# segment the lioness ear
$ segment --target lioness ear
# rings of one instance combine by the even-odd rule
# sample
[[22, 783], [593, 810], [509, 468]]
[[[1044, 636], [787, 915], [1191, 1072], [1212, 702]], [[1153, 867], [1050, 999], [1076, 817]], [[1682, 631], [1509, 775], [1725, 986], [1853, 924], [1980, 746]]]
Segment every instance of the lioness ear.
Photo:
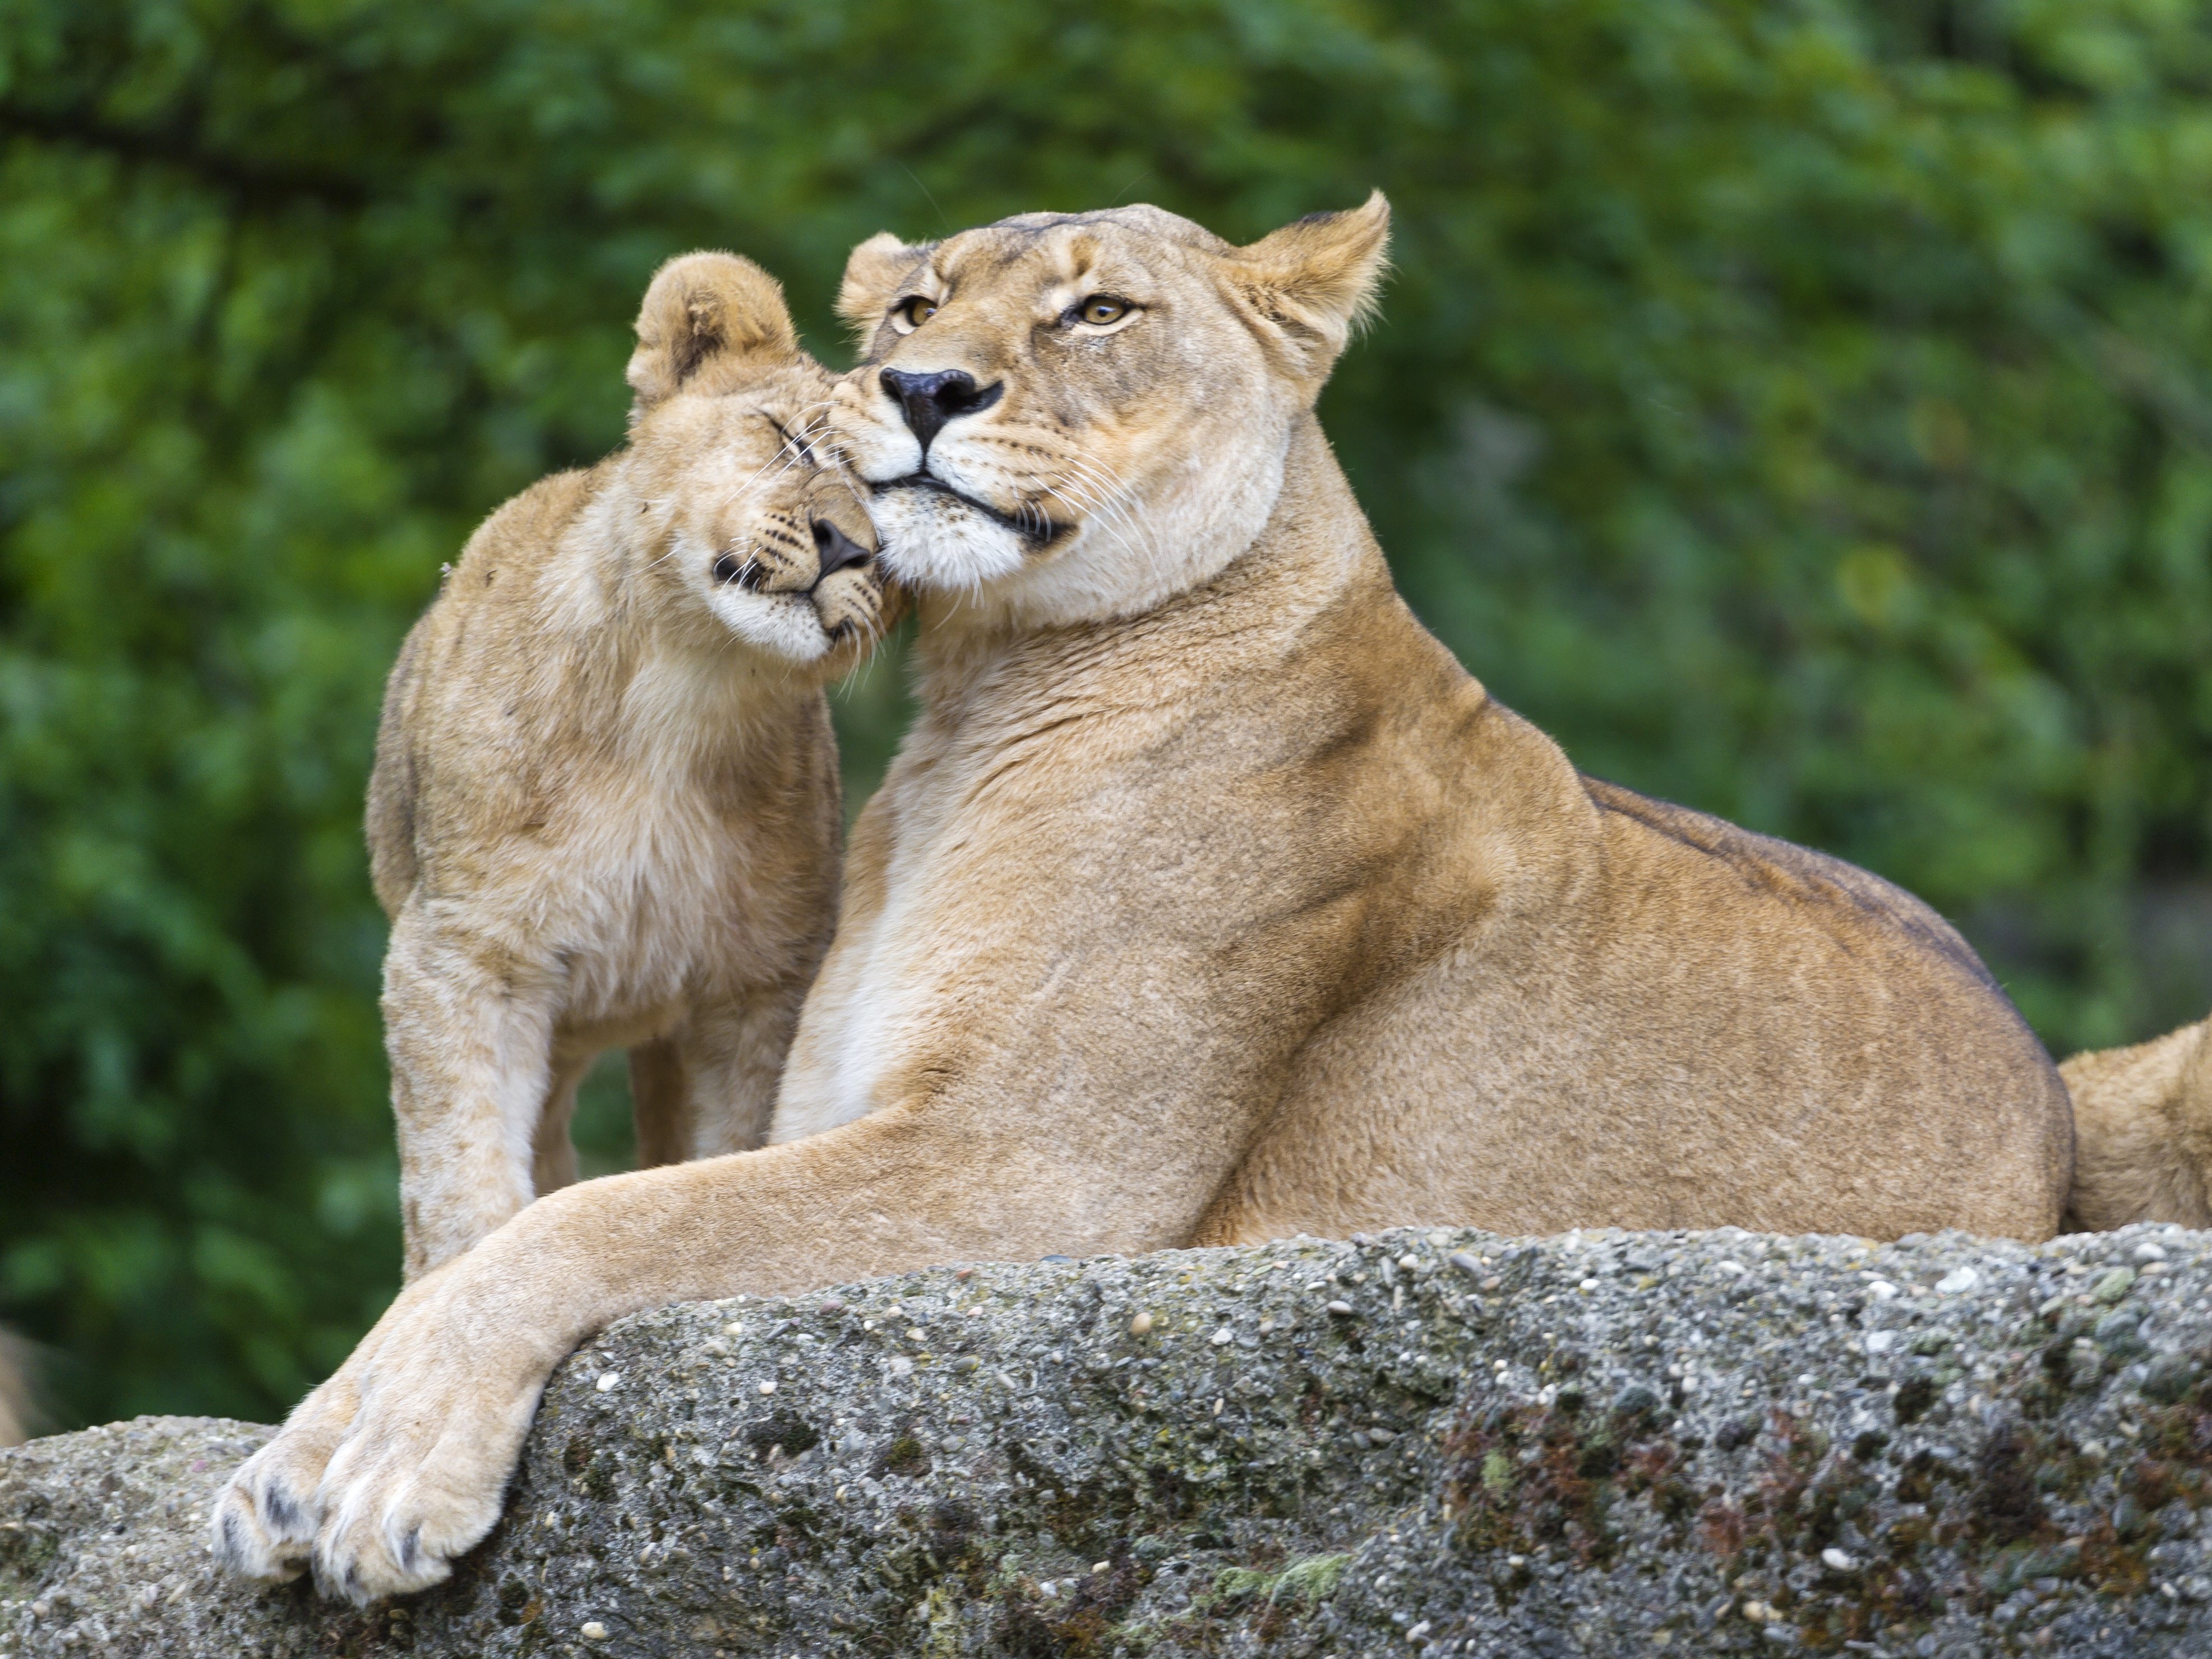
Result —
[[1371, 313], [1386, 267], [1390, 207], [1379, 189], [1358, 209], [1308, 216], [1230, 255], [1230, 277], [1259, 313], [1281, 330], [1291, 372], [1317, 391], [1354, 329]]
[[780, 284], [752, 261], [726, 252], [703, 251], [674, 258], [659, 267], [647, 289], [635, 325], [638, 343], [627, 367], [626, 379], [635, 395], [632, 420], [719, 367], [742, 364], [751, 369], [798, 358], [799, 342]]
[[930, 254], [936, 244], [908, 245], [894, 234], [883, 231], [858, 245], [849, 257], [836, 304], [836, 313], [866, 339], [882, 319], [888, 305], [913, 269]]

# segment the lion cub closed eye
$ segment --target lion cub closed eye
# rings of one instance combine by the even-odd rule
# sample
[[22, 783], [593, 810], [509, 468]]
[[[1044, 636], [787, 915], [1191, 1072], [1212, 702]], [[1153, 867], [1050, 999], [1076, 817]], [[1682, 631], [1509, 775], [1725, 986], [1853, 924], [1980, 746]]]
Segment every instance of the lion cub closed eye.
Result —
[[549, 477], [490, 515], [405, 643], [388, 686], [366, 818], [375, 888], [392, 924], [382, 997], [400, 1147], [407, 1273], [410, 1279], [465, 1249], [542, 1193], [576, 1178], [568, 1121], [579, 1079], [600, 1051], [627, 1047], [641, 1164], [744, 1149], [761, 1142], [796, 1016], [835, 920], [842, 819], [836, 757], [823, 686], [866, 653], [887, 618], [869, 521], [844, 479], [811, 445], [834, 380], [799, 349], [778, 285], [750, 261], [703, 252], [665, 265], [646, 294], [627, 378], [635, 394], [629, 446], [591, 470]]

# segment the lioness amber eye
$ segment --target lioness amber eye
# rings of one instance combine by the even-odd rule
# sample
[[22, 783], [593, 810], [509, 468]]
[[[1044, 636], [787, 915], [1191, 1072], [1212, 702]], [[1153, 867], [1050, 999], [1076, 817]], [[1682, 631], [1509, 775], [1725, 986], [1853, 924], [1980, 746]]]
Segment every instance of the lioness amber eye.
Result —
[[906, 301], [900, 309], [902, 319], [909, 327], [917, 327], [933, 315], [938, 307], [937, 304], [925, 296], [917, 295]]
[[1102, 296], [1094, 296], [1084, 301], [1079, 309], [1079, 316], [1084, 322], [1097, 325], [1109, 325], [1119, 321], [1131, 309], [1127, 303], [1117, 299]]

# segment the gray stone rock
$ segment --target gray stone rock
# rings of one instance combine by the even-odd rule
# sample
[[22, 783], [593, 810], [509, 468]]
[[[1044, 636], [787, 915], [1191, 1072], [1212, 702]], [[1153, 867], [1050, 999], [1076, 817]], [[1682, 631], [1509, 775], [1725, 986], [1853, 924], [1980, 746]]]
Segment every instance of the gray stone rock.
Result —
[[1949, 1235], [1876, 1247], [1850, 1239], [1589, 1233], [1528, 1242], [1458, 1231], [920, 1273], [815, 1297], [678, 1306], [621, 1322], [574, 1356], [552, 1382], [499, 1530], [438, 1590], [368, 1613], [319, 1604], [304, 1583], [264, 1590], [218, 1577], [204, 1551], [202, 1516], [212, 1490], [270, 1431], [235, 1422], [151, 1418], [0, 1452], [0, 1655], [256, 1656], [930, 1655], [1629, 1656], [1724, 1653], [2205, 1655], [2212, 1636], [2212, 1236], [2144, 1227], [2030, 1248]]

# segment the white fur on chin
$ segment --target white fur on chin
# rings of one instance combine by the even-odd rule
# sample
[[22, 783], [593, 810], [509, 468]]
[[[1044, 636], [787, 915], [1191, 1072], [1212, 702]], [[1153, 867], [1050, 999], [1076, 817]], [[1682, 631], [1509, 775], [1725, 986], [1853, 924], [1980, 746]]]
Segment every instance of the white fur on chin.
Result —
[[1021, 537], [960, 500], [923, 488], [909, 486], [879, 491], [869, 509], [883, 544], [882, 561], [888, 574], [917, 589], [956, 592], [975, 592], [1020, 572], [1028, 555]]
[[[1090, 498], [1053, 504], [1052, 518], [1077, 520], [1075, 532], [1042, 549], [968, 503], [940, 492], [911, 486], [879, 489], [869, 507], [883, 542], [883, 562], [889, 574], [917, 591], [960, 597], [962, 616], [1019, 627], [1060, 626], [1139, 616], [1212, 579], [1249, 548], [1271, 514], [1282, 486], [1288, 424], [1279, 441], [1247, 445], [1236, 455], [1214, 459], [1194, 453], [1141, 495], [1100, 502]], [[950, 433], [933, 450], [930, 471], [952, 489], [996, 506], [1004, 490], [988, 457], [971, 456]]]
[[797, 665], [812, 662], [827, 653], [831, 643], [815, 608], [805, 595], [799, 593], [767, 594], [752, 592], [732, 586], [714, 593], [710, 599], [711, 607], [739, 639], [756, 648]]

